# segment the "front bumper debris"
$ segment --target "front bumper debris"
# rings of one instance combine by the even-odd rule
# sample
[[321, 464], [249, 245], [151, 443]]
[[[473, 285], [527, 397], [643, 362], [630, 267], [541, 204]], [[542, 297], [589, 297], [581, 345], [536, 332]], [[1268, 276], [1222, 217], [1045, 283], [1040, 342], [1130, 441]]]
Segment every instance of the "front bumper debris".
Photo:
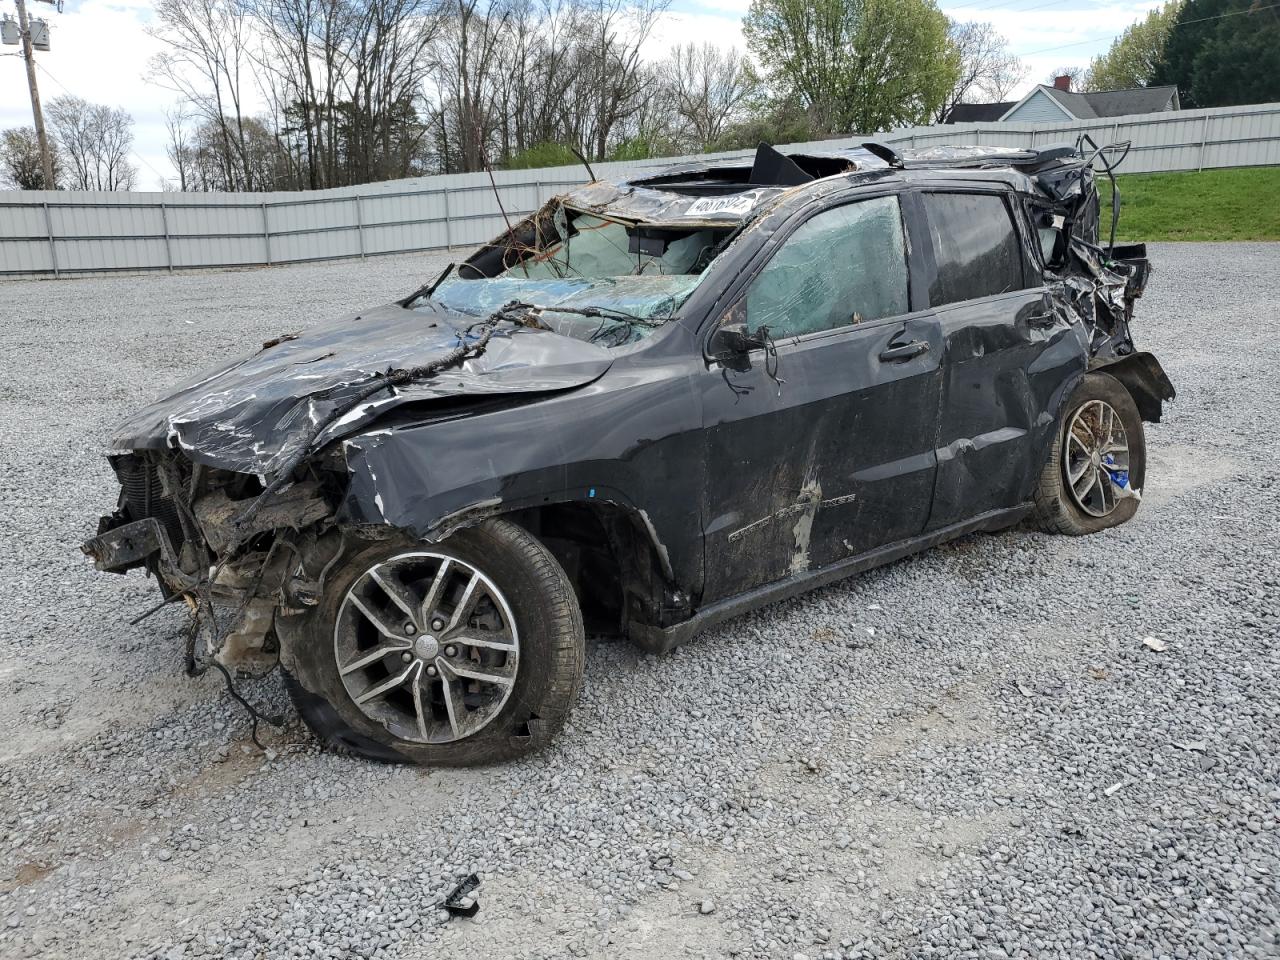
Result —
[[[121, 573], [144, 563], [157, 553], [172, 566], [176, 568], [176, 558], [166, 530], [156, 518], [148, 517], [106, 530], [81, 543], [81, 551], [94, 560], [96, 570]], [[102, 526], [114, 518], [104, 517]]]

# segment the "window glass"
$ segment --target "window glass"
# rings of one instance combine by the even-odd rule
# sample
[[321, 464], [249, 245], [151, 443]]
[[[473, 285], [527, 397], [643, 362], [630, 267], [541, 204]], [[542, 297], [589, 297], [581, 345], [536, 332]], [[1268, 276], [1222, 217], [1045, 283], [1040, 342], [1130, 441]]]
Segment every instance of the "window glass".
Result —
[[930, 287], [930, 301], [933, 306], [990, 296], [1023, 288], [1022, 253], [1007, 206], [1000, 195], [924, 193], [922, 197], [928, 220], [937, 267], [937, 274]]
[[1032, 204], [1027, 208], [1036, 228], [1043, 264], [1052, 268], [1061, 266], [1062, 259], [1065, 255], [1065, 240], [1063, 236], [1063, 217], [1055, 216], [1047, 206]]
[[908, 286], [905, 242], [897, 197], [881, 197], [823, 211], [804, 223], [785, 241], [747, 291], [747, 324], [752, 330], [766, 324], [774, 337], [795, 336], [908, 312]]

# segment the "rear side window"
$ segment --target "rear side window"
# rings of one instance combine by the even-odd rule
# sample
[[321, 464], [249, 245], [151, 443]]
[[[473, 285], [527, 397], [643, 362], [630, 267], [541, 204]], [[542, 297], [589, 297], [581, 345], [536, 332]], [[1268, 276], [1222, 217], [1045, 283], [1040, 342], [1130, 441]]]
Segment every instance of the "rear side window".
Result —
[[930, 303], [935, 306], [991, 296], [1023, 288], [1022, 250], [1007, 206], [1002, 196], [989, 194], [924, 193], [922, 198], [928, 221], [938, 273], [930, 285]]

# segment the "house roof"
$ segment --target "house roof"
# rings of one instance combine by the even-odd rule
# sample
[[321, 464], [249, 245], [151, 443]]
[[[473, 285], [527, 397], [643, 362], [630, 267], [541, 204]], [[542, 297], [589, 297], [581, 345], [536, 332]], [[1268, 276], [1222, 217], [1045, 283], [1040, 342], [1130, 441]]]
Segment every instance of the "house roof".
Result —
[[977, 122], [990, 122], [997, 121], [1011, 108], [1016, 105], [1014, 101], [993, 103], [957, 103], [952, 107], [944, 121], [947, 124]]
[[1176, 94], [1178, 88], [1174, 85], [1094, 92], [1083, 94], [1099, 117], [1109, 117], [1163, 111]]
[[1178, 109], [1176, 86], [1172, 85], [1093, 92], [1068, 92], [1049, 85], [1040, 84], [1002, 114], [1000, 120], [1004, 118], [1041, 91], [1072, 116], [1078, 119], [1093, 119], [1138, 114], [1160, 112], [1167, 108], [1171, 100]]

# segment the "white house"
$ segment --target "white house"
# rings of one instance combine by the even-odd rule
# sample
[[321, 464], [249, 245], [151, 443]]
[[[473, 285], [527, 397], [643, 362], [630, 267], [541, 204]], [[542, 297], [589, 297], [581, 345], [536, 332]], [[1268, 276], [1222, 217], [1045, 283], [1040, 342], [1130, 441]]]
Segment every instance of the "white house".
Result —
[[1053, 85], [1038, 85], [1021, 100], [1014, 103], [984, 104], [957, 104], [946, 119], [947, 124], [980, 121], [1061, 122], [1180, 110], [1180, 104], [1176, 85], [1081, 93], [1071, 91], [1071, 77], [1061, 76], [1056, 78]]
[[1000, 121], [1058, 122], [1180, 110], [1177, 87], [1172, 85], [1085, 93], [1071, 92], [1071, 78], [1063, 76], [1055, 79], [1054, 85], [1039, 85], [1002, 115]]

